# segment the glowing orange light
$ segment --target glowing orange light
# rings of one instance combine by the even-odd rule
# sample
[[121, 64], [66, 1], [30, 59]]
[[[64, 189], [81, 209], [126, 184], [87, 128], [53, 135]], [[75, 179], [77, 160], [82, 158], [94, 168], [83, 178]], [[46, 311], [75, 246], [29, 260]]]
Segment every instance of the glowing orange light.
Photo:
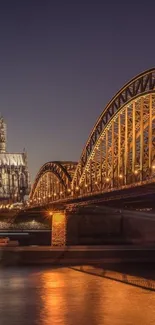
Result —
[[52, 245], [56, 245], [58, 246], [65, 245], [66, 239], [66, 217], [64, 213], [62, 212], [54, 212], [52, 216]]
[[53, 222], [59, 224], [57, 223], [62, 223], [64, 219], [64, 214], [60, 213], [54, 213], [53, 216]]

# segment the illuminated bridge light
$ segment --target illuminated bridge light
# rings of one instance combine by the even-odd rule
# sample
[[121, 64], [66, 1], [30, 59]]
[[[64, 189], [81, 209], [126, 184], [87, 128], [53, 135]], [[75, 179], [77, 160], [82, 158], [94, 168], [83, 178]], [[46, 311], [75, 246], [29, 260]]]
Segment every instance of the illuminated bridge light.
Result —
[[[154, 135], [153, 131], [155, 128], [155, 67], [138, 75], [121, 88], [104, 109], [98, 120], [95, 124], [89, 136], [78, 163], [59, 161], [45, 163], [41, 168], [36, 178], [30, 194], [30, 200], [39, 195], [42, 197], [42, 193], [47, 193], [52, 192], [52, 196], [51, 200], [56, 201], [56, 195], [59, 196], [59, 201], [67, 199], [67, 202], [74, 197], [88, 196], [98, 192], [98, 194], [105, 192], [106, 193], [115, 189], [123, 191], [122, 187], [123, 183], [126, 189], [150, 183], [155, 176], [155, 161], [152, 161], [154, 154]], [[64, 193], [63, 197], [60, 191], [63, 187]], [[55, 191], [60, 193], [53, 193]]]

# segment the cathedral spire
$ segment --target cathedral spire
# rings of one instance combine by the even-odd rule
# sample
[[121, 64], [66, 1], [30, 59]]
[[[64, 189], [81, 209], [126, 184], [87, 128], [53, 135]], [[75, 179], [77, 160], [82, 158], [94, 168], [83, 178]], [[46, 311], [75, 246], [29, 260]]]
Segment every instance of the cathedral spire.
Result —
[[5, 153], [6, 151], [6, 123], [5, 123], [3, 118], [1, 114], [0, 115], [0, 153]]

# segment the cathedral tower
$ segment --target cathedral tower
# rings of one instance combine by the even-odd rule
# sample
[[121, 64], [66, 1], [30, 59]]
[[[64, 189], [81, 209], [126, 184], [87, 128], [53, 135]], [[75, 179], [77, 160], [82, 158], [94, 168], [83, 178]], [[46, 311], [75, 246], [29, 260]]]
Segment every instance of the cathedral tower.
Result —
[[6, 151], [6, 123], [4, 121], [3, 117], [0, 117], [0, 153], [5, 153]]

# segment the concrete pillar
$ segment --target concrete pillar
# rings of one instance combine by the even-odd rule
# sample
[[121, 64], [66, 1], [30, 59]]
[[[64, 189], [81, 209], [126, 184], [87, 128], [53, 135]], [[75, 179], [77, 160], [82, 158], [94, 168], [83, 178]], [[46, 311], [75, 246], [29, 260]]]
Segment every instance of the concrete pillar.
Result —
[[52, 221], [52, 225], [51, 242], [51, 246], [65, 246], [66, 244], [66, 215], [64, 211], [56, 211], [54, 212], [53, 212], [51, 220]]

